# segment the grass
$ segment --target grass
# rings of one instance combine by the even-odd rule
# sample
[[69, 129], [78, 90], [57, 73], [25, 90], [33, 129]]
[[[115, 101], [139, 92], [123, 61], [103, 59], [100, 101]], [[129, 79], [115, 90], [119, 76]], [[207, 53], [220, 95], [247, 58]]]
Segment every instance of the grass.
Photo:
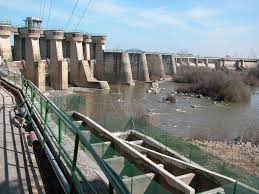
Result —
[[210, 97], [214, 100], [218, 101], [235, 102], [245, 102], [249, 101], [250, 97], [249, 87], [244, 83], [240, 75], [236, 73], [230, 72], [218, 71], [206, 68], [200, 67], [199, 68], [195, 67], [191, 67], [185, 66], [187, 67], [180, 67], [178, 72], [178, 76], [173, 80], [178, 83], [189, 83], [190, 85], [178, 88], [176, 92], [183, 93], [190, 93], [201, 94], [204, 96]]

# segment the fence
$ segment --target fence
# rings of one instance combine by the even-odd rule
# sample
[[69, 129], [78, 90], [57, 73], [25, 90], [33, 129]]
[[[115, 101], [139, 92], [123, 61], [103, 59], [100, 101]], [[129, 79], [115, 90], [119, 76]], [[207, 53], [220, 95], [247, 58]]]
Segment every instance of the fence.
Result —
[[[88, 141], [86, 137], [76, 124], [61, 110], [57, 106], [41, 93], [33, 83], [20, 75], [11, 72], [4, 68], [0, 68], [0, 73], [1, 77], [10, 83], [20, 88], [25, 98], [25, 99], [31, 110], [31, 114], [35, 116], [40, 122], [44, 129], [43, 132], [43, 136], [51, 142], [59, 158], [65, 165], [68, 170], [70, 170], [69, 174], [70, 178], [70, 187], [65, 190], [66, 193], [71, 193], [74, 187], [79, 193], [89, 192], [98, 193], [91, 183], [86, 177], [84, 173], [78, 165], [78, 153], [83, 149], [87, 152], [106, 176], [110, 184], [109, 189], [111, 190], [115, 190], [119, 193], [129, 193], [128, 189], [122, 181], [121, 177], [97, 154], [97, 152]], [[66, 134], [69, 134], [72, 140], [65, 145], [66, 138]]]

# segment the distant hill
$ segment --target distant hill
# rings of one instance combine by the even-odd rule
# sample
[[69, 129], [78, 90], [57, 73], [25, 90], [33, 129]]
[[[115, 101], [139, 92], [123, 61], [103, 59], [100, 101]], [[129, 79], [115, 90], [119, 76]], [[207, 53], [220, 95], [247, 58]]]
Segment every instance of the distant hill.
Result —
[[141, 53], [146, 52], [139, 49], [127, 49], [126, 52], [130, 52], [135, 53], [136, 52], [137, 53]]

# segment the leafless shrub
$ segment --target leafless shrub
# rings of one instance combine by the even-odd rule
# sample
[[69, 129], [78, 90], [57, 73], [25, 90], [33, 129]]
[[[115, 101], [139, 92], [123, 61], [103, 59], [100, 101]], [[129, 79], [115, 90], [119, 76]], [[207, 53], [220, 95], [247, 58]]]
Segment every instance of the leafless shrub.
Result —
[[190, 83], [190, 85], [183, 87], [177, 89], [178, 92], [185, 93], [190, 93], [201, 94], [212, 98], [217, 101], [240, 102], [247, 102], [250, 98], [249, 88], [243, 82], [241, 78], [238, 74], [228, 72], [211, 70], [203, 68], [191, 67], [184, 67], [184, 69], [179, 70], [180, 74], [178, 78], [176, 78], [176, 82], [186, 83]]
[[247, 75], [247, 77], [246, 75], [244, 79], [245, 83], [246, 83], [252, 86], [259, 86], [259, 64], [257, 67], [249, 69]]

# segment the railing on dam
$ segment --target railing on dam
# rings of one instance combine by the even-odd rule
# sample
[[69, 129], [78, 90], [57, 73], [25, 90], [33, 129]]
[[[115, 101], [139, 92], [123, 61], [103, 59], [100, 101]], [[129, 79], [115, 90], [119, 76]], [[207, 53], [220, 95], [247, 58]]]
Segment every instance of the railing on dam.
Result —
[[[93, 160], [94, 159], [99, 168], [105, 175], [109, 182], [109, 188], [111, 192], [113, 189], [118, 193], [130, 193], [120, 177], [115, 172], [97, 153], [89, 142], [80, 130], [69, 117], [67, 114], [60, 109], [51, 101], [47, 97], [43, 95], [33, 83], [22, 76], [15, 73], [11, 72], [4, 68], [0, 67], [0, 76], [8, 82], [18, 87], [22, 91], [24, 98], [30, 109], [32, 115], [34, 115], [40, 122], [43, 128], [43, 137], [48, 137], [49, 140], [58, 154], [59, 159], [61, 160], [70, 171], [69, 173], [70, 179], [68, 186], [64, 187], [66, 193], [70, 193], [74, 187], [79, 193], [84, 193], [87, 186], [91, 193], [98, 193], [90, 184], [86, 177], [78, 165], [78, 155], [79, 149], [87, 150]], [[69, 133], [70, 137], [75, 141], [71, 141], [70, 150], [64, 146], [64, 133]]]

